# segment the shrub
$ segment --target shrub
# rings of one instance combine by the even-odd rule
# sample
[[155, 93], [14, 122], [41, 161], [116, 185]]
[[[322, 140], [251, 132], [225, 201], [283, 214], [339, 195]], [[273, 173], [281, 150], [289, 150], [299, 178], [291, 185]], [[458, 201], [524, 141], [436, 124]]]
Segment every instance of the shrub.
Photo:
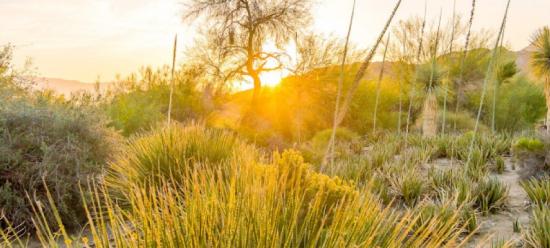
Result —
[[512, 151], [513, 150], [515, 154], [517, 154], [525, 152], [536, 153], [543, 152], [544, 150], [544, 143], [541, 141], [537, 139], [525, 137], [521, 137], [515, 141], [512, 147]]
[[134, 184], [143, 185], [168, 179], [177, 184], [185, 184], [192, 172], [207, 166], [214, 171], [221, 171], [225, 174], [229, 173], [227, 165], [232, 162], [242, 162], [255, 160], [258, 155], [255, 149], [239, 140], [234, 134], [218, 129], [210, 129], [198, 124], [193, 124], [186, 126], [179, 124], [174, 124], [170, 126], [159, 127], [155, 130], [139, 135], [130, 139], [126, 149], [110, 165], [110, 173], [106, 179], [108, 184], [122, 192], [126, 192], [128, 187]]
[[[303, 150], [305, 156], [308, 161], [321, 162], [322, 159], [326, 151], [327, 146], [331, 136], [332, 130], [330, 129], [326, 129], [315, 134], [311, 140], [307, 143]], [[353, 153], [353, 142], [358, 140], [359, 136], [358, 134], [345, 128], [338, 128], [336, 131], [335, 155], [336, 159], [344, 156]]]
[[[81, 192], [79, 188], [80, 182], [90, 179], [101, 173], [104, 166], [114, 151], [114, 145], [118, 136], [111, 130], [106, 127], [106, 120], [90, 107], [78, 107], [66, 102], [54, 103], [49, 99], [38, 98], [24, 101], [10, 101], [3, 104], [0, 108], [0, 210], [11, 223], [29, 228], [33, 227], [31, 220], [33, 213], [26, 194], [33, 200], [48, 203], [45, 191], [45, 187], [49, 188], [52, 193], [53, 199], [66, 226], [72, 228], [78, 226], [85, 218], [84, 210], [81, 206]], [[45, 208], [46, 220], [50, 224], [56, 222], [50, 208]]]
[[289, 201], [288, 197], [304, 197], [302, 209], [306, 213], [315, 200], [319, 201], [317, 207], [319, 211], [327, 212], [327, 219], [331, 219], [331, 211], [340, 203], [344, 204], [344, 201], [350, 201], [359, 195], [352, 184], [337, 177], [332, 177], [319, 173], [313, 171], [310, 165], [306, 163], [299, 152], [291, 150], [286, 150], [281, 154], [276, 152], [273, 156], [273, 163], [267, 166], [260, 177], [275, 177], [278, 182], [285, 182], [283, 189], [285, 192], [283, 201]]
[[[103, 106], [112, 121], [112, 125], [117, 129], [122, 131], [125, 136], [129, 136], [140, 131], [146, 131], [155, 127], [157, 123], [165, 120], [168, 107], [168, 100], [170, 92], [170, 73], [168, 67], [163, 67], [157, 70], [149, 68], [144, 68], [137, 74], [133, 74], [126, 79], [119, 81], [115, 88], [108, 92], [108, 97], [104, 99]], [[186, 70], [176, 70], [175, 74], [174, 87], [172, 117], [173, 119], [182, 122], [203, 117], [207, 111], [201, 99], [200, 94], [195, 88], [193, 73]]]
[[546, 177], [538, 180], [534, 178], [527, 181], [521, 182], [521, 185], [529, 197], [532, 202], [542, 207], [546, 206], [550, 204], [550, 177]]

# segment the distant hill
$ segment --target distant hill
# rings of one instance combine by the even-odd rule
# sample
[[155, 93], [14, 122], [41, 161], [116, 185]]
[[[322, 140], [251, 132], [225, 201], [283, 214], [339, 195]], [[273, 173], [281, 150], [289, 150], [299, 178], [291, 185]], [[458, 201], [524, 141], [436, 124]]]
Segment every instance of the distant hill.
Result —
[[516, 52], [516, 64], [520, 70], [522, 72], [527, 76], [532, 79], [536, 79], [535, 75], [533, 73], [529, 63], [530, 58], [530, 54], [533, 48], [533, 46], [528, 46], [528, 47]]
[[[48, 89], [64, 95], [69, 96], [73, 93], [81, 91], [94, 92], [96, 91], [95, 87], [96, 87], [95, 83], [88, 83], [82, 82], [75, 80], [69, 80], [57, 78], [38, 77], [33, 79], [35, 84], [36, 88], [41, 90]], [[109, 87], [113, 83], [100, 83], [100, 90], [102, 91]]]

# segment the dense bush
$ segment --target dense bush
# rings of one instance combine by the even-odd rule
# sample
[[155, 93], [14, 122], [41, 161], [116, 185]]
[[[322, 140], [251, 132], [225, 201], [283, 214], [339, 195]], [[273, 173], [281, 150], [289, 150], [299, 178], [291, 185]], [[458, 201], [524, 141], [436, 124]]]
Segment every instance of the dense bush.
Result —
[[[31, 218], [33, 213], [27, 197], [47, 204], [46, 187], [51, 191], [53, 199], [64, 221], [68, 227], [74, 227], [83, 221], [85, 217], [81, 202], [80, 182], [90, 179], [102, 172], [103, 167], [114, 152], [114, 143], [117, 139], [115, 133], [106, 127], [106, 120], [91, 108], [74, 106], [70, 103], [53, 103], [51, 99], [38, 98], [34, 100], [22, 101], [4, 101], [0, 107], [0, 210], [11, 223], [28, 227], [32, 226]], [[56, 223], [50, 209], [45, 209], [46, 218], [49, 223]]]
[[[170, 80], [168, 68], [164, 67], [154, 72], [151, 68], [145, 68], [137, 75], [132, 75], [125, 79], [119, 82], [107, 92], [106, 96], [102, 101], [103, 105], [112, 121], [112, 125], [119, 130], [126, 136], [133, 134], [139, 131], [148, 130], [165, 119], [167, 115], [170, 95]], [[179, 121], [185, 121], [202, 118], [207, 111], [204, 107], [201, 96], [196, 87], [192, 73], [185, 70], [178, 70], [175, 76], [173, 101], [172, 118]]]

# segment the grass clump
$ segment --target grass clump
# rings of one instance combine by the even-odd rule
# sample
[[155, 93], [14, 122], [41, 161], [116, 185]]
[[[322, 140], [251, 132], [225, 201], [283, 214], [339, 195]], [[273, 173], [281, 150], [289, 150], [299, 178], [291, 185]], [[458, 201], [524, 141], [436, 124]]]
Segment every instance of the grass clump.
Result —
[[110, 172], [106, 180], [111, 187], [123, 192], [127, 191], [128, 185], [138, 184], [145, 185], [169, 178], [175, 183], [181, 184], [188, 180], [192, 172], [208, 167], [225, 175], [229, 173], [227, 164], [231, 162], [241, 161], [241, 162], [253, 160], [258, 156], [255, 149], [239, 140], [234, 134], [217, 129], [209, 129], [199, 124], [193, 124], [186, 126], [176, 124], [169, 126], [161, 127], [157, 130], [139, 135], [131, 139], [124, 153], [117, 157], [110, 165]]
[[508, 197], [508, 188], [500, 181], [496, 178], [491, 178], [480, 181], [477, 185], [475, 193], [475, 205], [480, 209], [483, 214], [493, 213], [504, 208], [506, 204]]
[[550, 177], [545, 177], [541, 179], [537, 179], [533, 178], [529, 180], [521, 182], [521, 185], [525, 192], [526, 192], [532, 203], [536, 204], [539, 206], [546, 206], [550, 205]]
[[530, 227], [526, 230], [525, 237], [527, 247], [550, 247], [550, 209], [546, 207], [547, 208], [538, 208], [534, 209], [533, 214], [531, 221]]

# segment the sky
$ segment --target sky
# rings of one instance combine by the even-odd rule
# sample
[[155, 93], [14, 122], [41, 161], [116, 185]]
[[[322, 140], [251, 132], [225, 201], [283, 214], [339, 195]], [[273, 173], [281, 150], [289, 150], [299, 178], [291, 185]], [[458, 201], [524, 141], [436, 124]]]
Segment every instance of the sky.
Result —
[[[112, 81], [117, 74], [127, 75], [145, 65], [159, 66], [170, 63], [173, 38], [174, 34], [178, 33], [178, 48], [193, 47], [194, 33], [194, 24], [182, 23], [181, 16], [184, 7], [181, 0], [0, 0], [0, 45], [10, 43], [16, 46], [14, 59], [16, 66], [22, 66], [26, 60], [31, 59], [36, 73], [40, 76], [77, 80], [85, 82], [104, 81]], [[550, 25], [550, 0], [512, 0], [505, 40], [512, 49], [520, 50], [529, 44], [529, 38], [536, 29], [545, 25]], [[356, 16], [351, 41], [361, 46], [368, 46], [373, 43], [397, 0], [357, 0]], [[314, 20], [310, 29], [316, 32], [344, 36], [347, 28], [352, 0], [317, 0], [317, 4], [312, 11]], [[473, 30], [492, 30], [494, 33], [500, 24], [507, 0], [477, 0], [478, 4]], [[454, 0], [426, 0], [428, 5], [428, 18], [434, 20], [442, 9], [444, 18], [451, 19]], [[404, 0], [397, 14], [396, 20], [422, 15], [424, 10], [424, 0]], [[471, 4], [471, 0], [456, 0], [456, 11], [467, 18]], [[181, 63], [186, 59], [180, 55], [177, 61]]]

